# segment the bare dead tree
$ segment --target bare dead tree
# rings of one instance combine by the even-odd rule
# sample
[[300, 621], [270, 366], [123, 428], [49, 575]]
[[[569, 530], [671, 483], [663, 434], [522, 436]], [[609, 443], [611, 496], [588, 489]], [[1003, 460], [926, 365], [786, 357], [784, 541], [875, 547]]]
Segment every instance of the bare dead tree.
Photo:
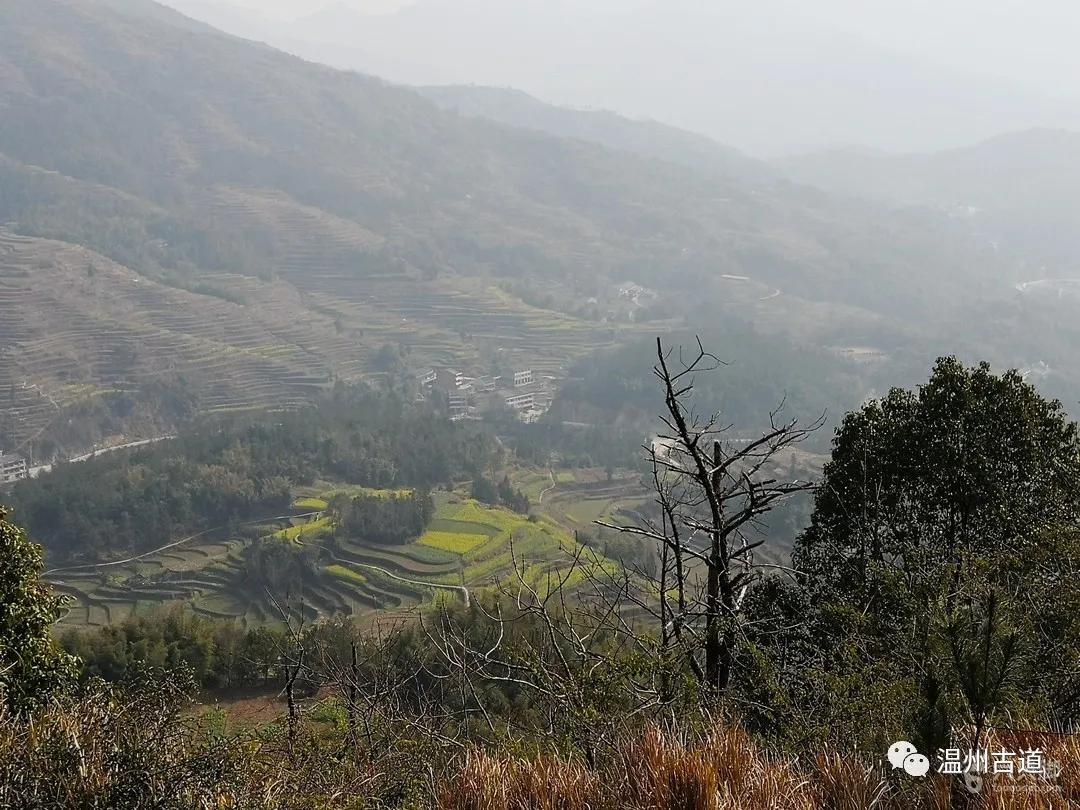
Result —
[[803, 428], [795, 419], [780, 420], [783, 402], [769, 414], [769, 427], [756, 438], [736, 440], [730, 437], [731, 425], [721, 422], [721, 414], [701, 415], [692, 403], [696, 375], [717, 370], [724, 364], [714, 355], [705, 351], [699, 339], [692, 357], [665, 348], [658, 337], [654, 373], [664, 392], [665, 412], [659, 417], [664, 429], [644, 448], [652, 471], [652, 482], [659, 519], [644, 518], [631, 525], [597, 521], [602, 526], [658, 542], [661, 562], [655, 590], [658, 606], [650, 609], [659, 621], [662, 644], [680, 649], [695, 677], [714, 694], [724, 693], [730, 683], [742, 613], [743, 598], [756, 571], [754, 552], [762, 543], [763, 516], [784, 501], [812, 487], [809, 481], [782, 481], [773, 473], [782, 452], [793, 448], [824, 423], [823, 415]]
[[287, 710], [287, 743], [289, 755], [293, 757], [299, 726], [300, 714], [295, 695], [296, 682], [304, 670], [307, 651], [304, 641], [304, 618], [303, 603], [301, 599], [300, 610], [295, 612], [298, 617], [295, 625], [293, 619], [294, 614], [288, 600], [283, 605], [270, 589], [266, 587], [265, 592], [279, 615], [289, 640], [287, 648], [280, 653], [279, 660], [284, 678], [283, 692], [286, 698]]
[[348, 733], [348, 741], [351, 748], [355, 751], [358, 746], [357, 707], [360, 681], [357, 645], [355, 641], [350, 644], [351, 657], [348, 682], [345, 686]]
[[288, 713], [287, 717], [288, 741], [290, 754], [294, 751], [299, 721], [299, 712], [295, 697], [295, 684], [304, 667], [305, 649], [301, 644], [295, 663], [285, 663], [285, 691]]

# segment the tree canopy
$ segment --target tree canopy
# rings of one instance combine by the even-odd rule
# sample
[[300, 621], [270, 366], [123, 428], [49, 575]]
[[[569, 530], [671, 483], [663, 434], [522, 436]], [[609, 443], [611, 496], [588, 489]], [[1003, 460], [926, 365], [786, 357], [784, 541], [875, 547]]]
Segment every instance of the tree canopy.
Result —
[[870, 690], [890, 690], [899, 715], [909, 709], [925, 743], [939, 742], [950, 726], [961, 720], [980, 730], [995, 712], [1016, 708], [1020, 693], [1029, 708], [1074, 716], [1078, 707], [1075, 648], [1076, 521], [1080, 513], [1080, 442], [1060, 403], [1045, 399], [1015, 371], [996, 375], [986, 363], [968, 368], [953, 358], [939, 359], [928, 382], [915, 391], [896, 390], [848, 415], [836, 433], [831, 457], [818, 488], [811, 523], [795, 545], [794, 560], [811, 614], [811, 649], [819, 667], [843, 681], [861, 704]]
[[52, 625], [61, 616], [63, 600], [53, 594], [39, 579], [42, 563], [42, 548], [29, 542], [24, 531], [6, 520], [6, 512], [0, 507], [0, 698], [10, 711], [22, 713], [34, 707], [74, 675], [75, 660], [58, 649], [51, 636]]

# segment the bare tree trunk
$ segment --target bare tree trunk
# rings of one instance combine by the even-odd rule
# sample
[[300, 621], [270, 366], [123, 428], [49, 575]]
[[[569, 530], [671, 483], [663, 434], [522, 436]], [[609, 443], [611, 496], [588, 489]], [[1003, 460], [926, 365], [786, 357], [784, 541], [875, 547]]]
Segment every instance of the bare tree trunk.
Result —
[[359, 674], [357, 650], [356, 642], [352, 642], [351, 647], [351, 661], [347, 703], [347, 718], [349, 743], [355, 753], [358, 748], [358, 733], [356, 716], [358, 695], [358, 680]]
[[286, 665], [286, 685], [285, 689], [288, 713], [287, 726], [288, 746], [290, 757], [294, 753], [299, 721], [299, 712], [295, 697], [295, 683], [302, 669], [305, 655], [305, 648], [301, 646], [298, 660], [294, 666]]
[[[769, 428], [756, 439], [740, 439], [726, 456], [721, 438], [727, 428], [719, 424], [719, 414], [701, 418], [690, 406], [696, 373], [714, 370], [723, 364], [698, 343], [696, 355], [687, 363], [680, 354], [674, 368], [658, 337], [655, 375], [664, 389], [666, 412], [659, 417], [669, 433], [661, 433], [647, 449], [653, 465], [653, 481], [662, 513], [660, 526], [620, 526], [602, 522], [598, 524], [661, 542], [660, 617], [664, 647], [673, 641], [685, 647], [691, 670], [711, 695], [725, 692], [732, 681], [742, 596], [754, 573], [753, 550], [765, 540], [750, 542], [745, 532], [759, 526], [761, 517], [786, 498], [810, 488], [809, 482], [781, 482], [767, 476], [766, 465], [776, 466], [778, 452], [803, 440], [823, 423], [823, 416], [806, 428], [798, 428], [796, 421], [777, 422], [779, 407], [769, 414]], [[700, 580], [690, 581], [693, 566], [686, 566], [686, 555], [699, 562], [704, 571], [703, 594]], [[678, 595], [678, 613], [673, 615], [667, 595], [673, 585]], [[690, 542], [696, 535], [708, 539], [703, 551]], [[704, 655], [703, 670], [696, 653]]]

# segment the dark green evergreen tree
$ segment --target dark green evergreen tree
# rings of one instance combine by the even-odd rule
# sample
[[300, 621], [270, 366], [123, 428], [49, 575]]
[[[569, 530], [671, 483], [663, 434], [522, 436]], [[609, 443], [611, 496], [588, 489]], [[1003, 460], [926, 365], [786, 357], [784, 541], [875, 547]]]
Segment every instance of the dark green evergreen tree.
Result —
[[0, 507], [0, 697], [9, 709], [17, 714], [26, 712], [62, 688], [73, 678], [76, 667], [75, 659], [59, 650], [51, 635], [51, 627], [62, 615], [63, 599], [53, 594], [40, 579], [43, 557], [40, 547], [30, 542], [22, 529], [6, 520], [6, 512]]

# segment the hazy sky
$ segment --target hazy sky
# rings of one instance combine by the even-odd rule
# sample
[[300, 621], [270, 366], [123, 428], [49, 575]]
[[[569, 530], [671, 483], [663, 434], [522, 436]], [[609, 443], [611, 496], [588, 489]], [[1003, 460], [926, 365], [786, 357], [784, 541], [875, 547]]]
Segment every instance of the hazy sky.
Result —
[[[363, 13], [391, 13], [396, 10], [411, 4], [416, 0], [343, 0], [270, 0], [203, 0], [208, 5], [229, 6], [246, 9], [274, 19], [293, 20], [335, 5], [345, 6]], [[165, 5], [173, 5], [166, 0]]]
[[923, 149], [959, 145], [1007, 130], [1039, 126], [1080, 126], [1080, 61], [1080, 3], [1075, 0], [589, 0], [163, 0], [180, 9], [239, 34], [260, 38], [309, 58], [414, 84], [474, 83], [517, 87], [554, 103], [611, 109], [633, 116], [648, 117], [707, 133], [753, 153], [765, 154], [851, 143], [890, 149]]
[[[868, 0], [793, 0], [786, 3], [788, 13], [859, 35], [878, 44], [934, 60], [942, 64], [1031, 83], [1053, 93], [1065, 88], [1080, 96], [1080, 3], [1075, 0]], [[385, 13], [414, 4], [419, 0], [201, 0], [208, 5], [243, 7], [269, 17], [291, 20], [335, 5], [370, 13]], [[634, 0], [578, 0], [579, 5], [615, 8], [630, 4], [651, 5]], [[743, 4], [730, 4], [733, 16]]]

